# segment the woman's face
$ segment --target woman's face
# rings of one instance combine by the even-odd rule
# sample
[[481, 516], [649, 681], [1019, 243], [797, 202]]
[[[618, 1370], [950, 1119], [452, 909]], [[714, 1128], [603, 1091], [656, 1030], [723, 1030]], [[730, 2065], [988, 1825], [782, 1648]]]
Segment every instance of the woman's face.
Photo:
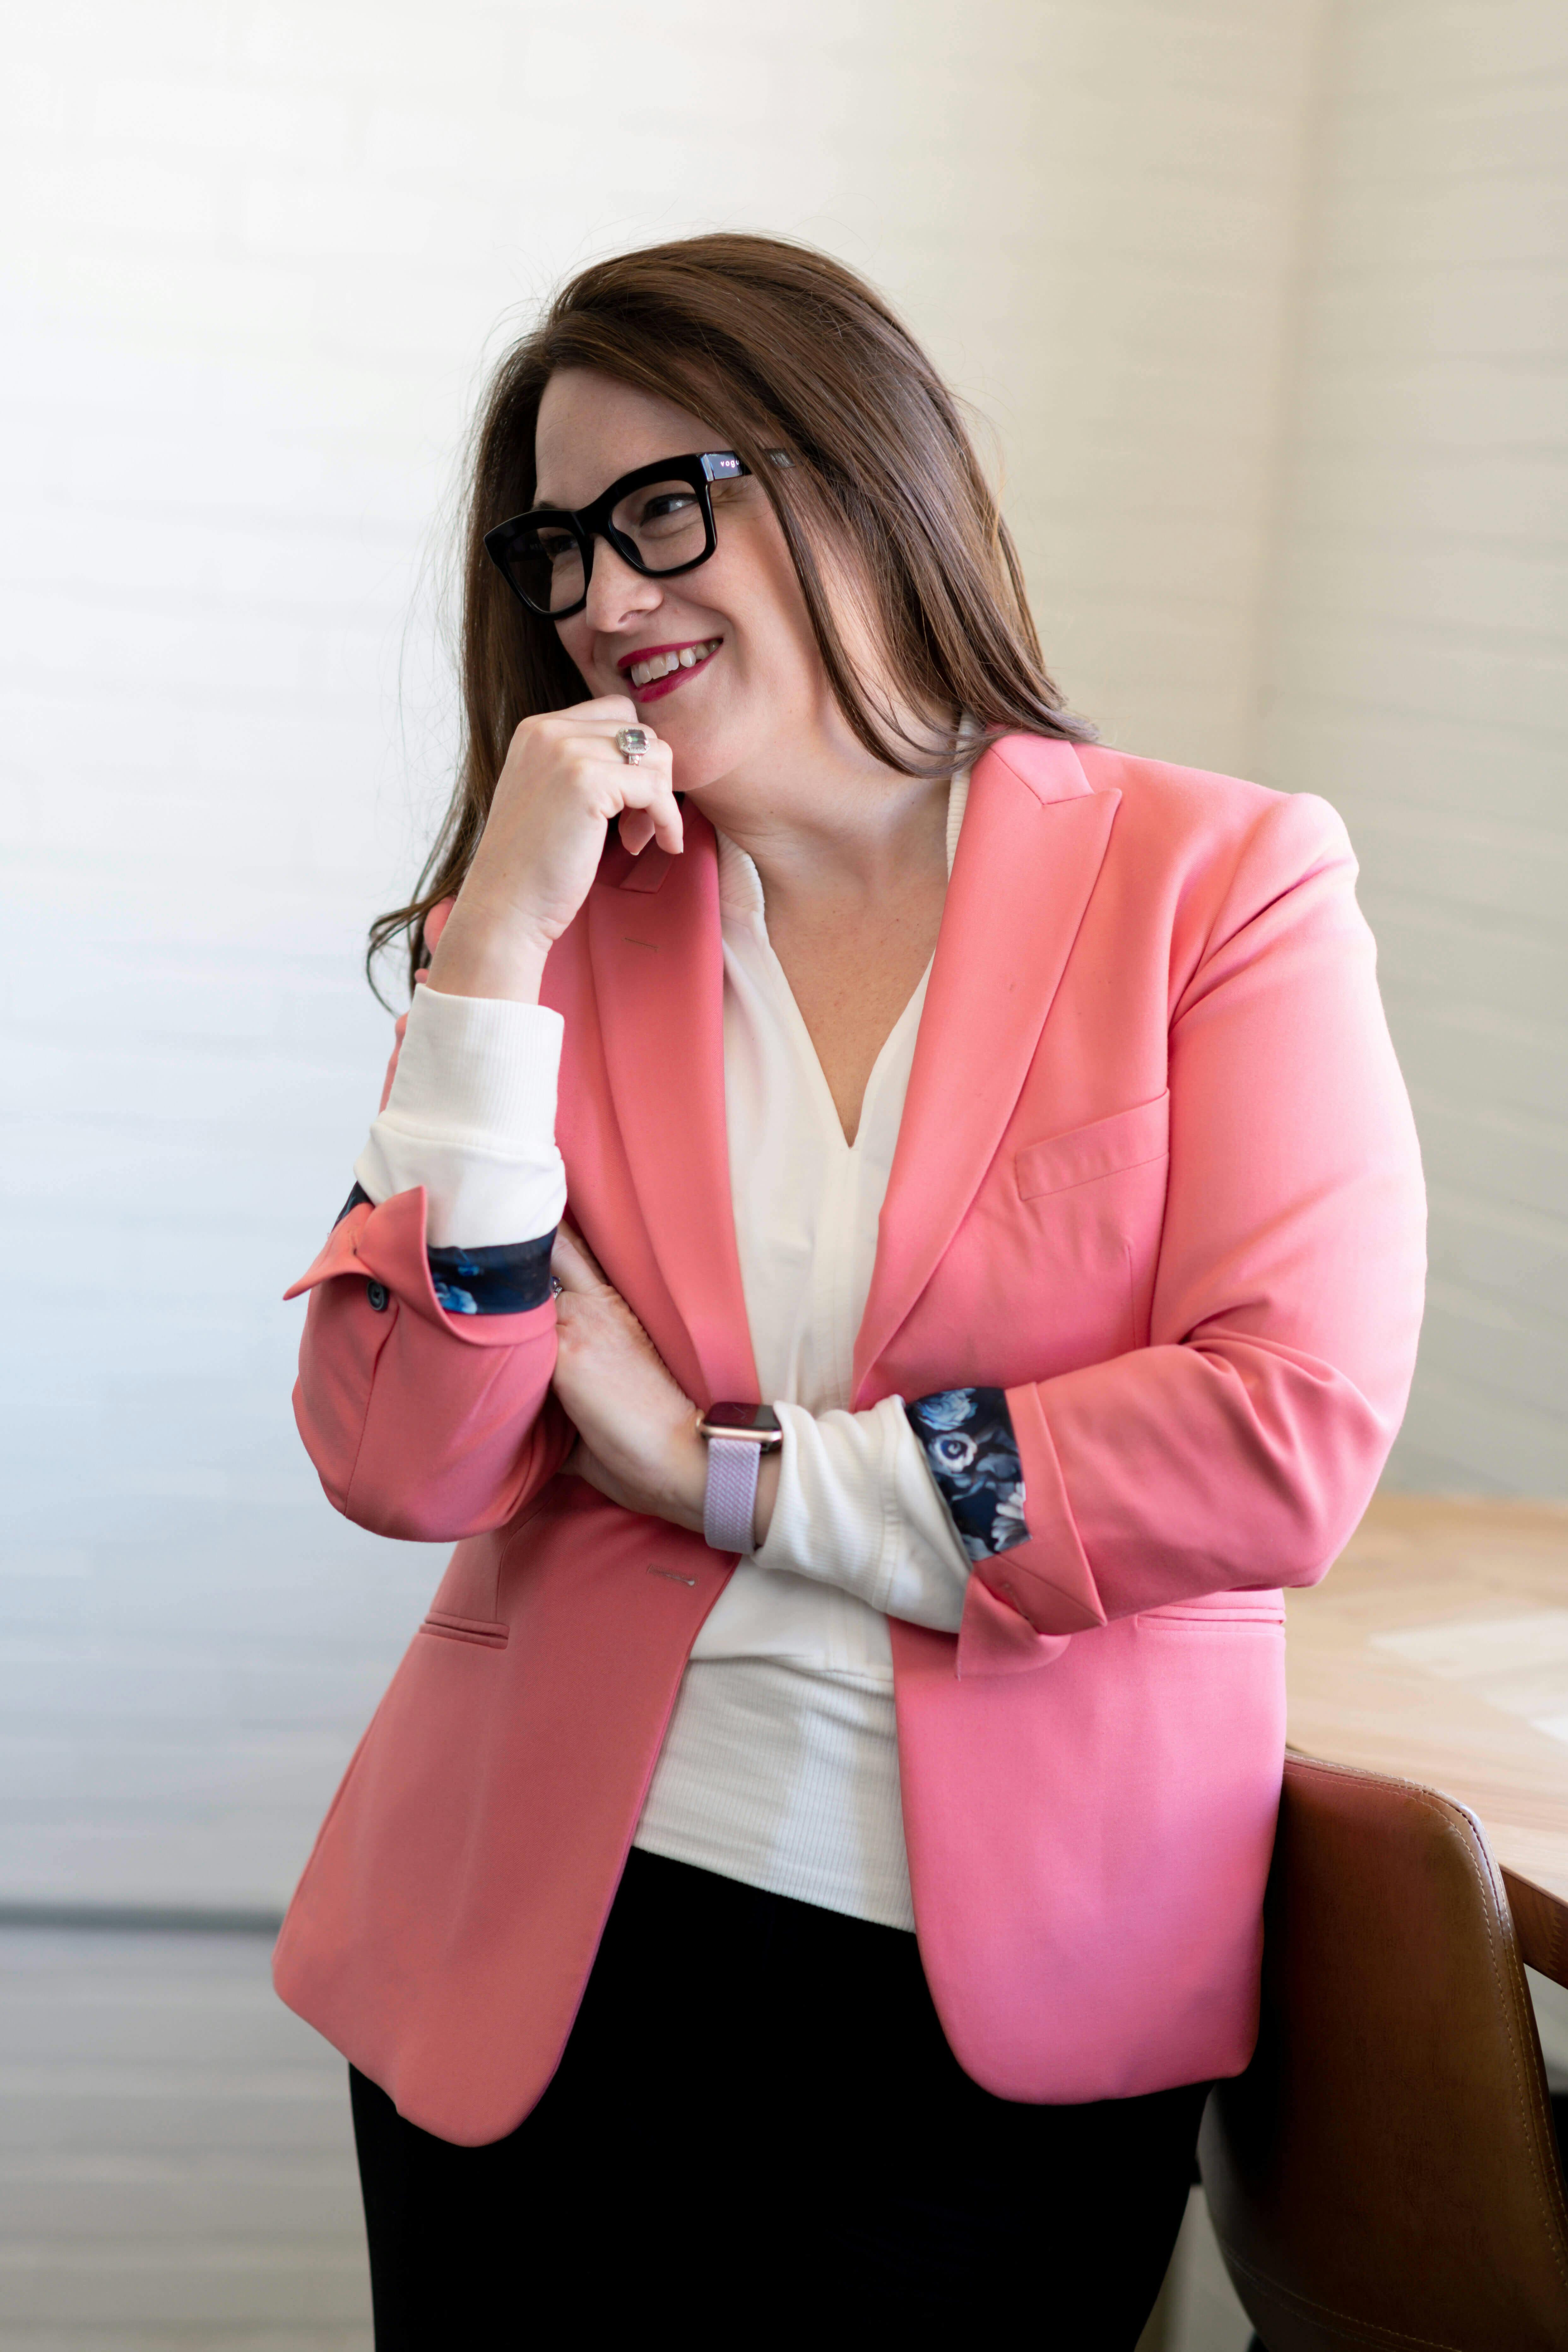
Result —
[[[586, 606], [556, 625], [561, 643], [594, 696], [630, 695], [639, 714], [672, 748], [677, 787], [698, 793], [744, 768], [772, 763], [789, 746], [798, 758], [814, 738], [847, 736], [826, 681], [801, 590], [777, 520], [760, 483], [746, 477], [711, 486], [717, 547], [710, 560], [691, 572], [664, 579], [646, 577], [630, 567], [602, 538], [595, 545]], [[592, 372], [571, 369], [552, 376], [542, 395], [537, 425], [537, 504], [569, 509], [583, 509], [621, 476], [662, 458], [726, 448], [723, 436], [680, 407]], [[690, 654], [691, 662], [649, 678], [643, 667], [657, 657]]]

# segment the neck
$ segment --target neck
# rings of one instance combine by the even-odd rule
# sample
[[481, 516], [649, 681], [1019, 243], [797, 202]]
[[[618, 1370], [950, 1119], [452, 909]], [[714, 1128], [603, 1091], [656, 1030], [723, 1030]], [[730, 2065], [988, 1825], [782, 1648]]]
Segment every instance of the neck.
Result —
[[770, 910], [787, 901], [874, 900], [896, 892], [933, 864], [944, 872], [949, 780], [911, 778], [875, 760], [845, 730], [844, 740], [795, 744], [761, 774], [750, 763], [692, 796], [711, 823], [753, 859]]

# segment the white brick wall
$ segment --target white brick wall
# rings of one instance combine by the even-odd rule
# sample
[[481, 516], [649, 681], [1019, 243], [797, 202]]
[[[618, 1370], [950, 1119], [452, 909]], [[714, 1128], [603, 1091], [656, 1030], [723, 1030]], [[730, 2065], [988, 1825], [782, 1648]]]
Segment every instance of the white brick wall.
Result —
[[[1544, 496], [1533, 460], [1561, 387], [1485, 339], [1513, 280], [1450, 267], [1472, 341], [1415, 371], [1396, 353], [1349, 379], [1323, 358], [1355, 293], [1327, 242], [1314, 300], [1307, 439], [1336, 446], [1306, 505], [1318, 532], [1363, 509], [1350, 457], [1370, 469], [1392, 520], [1360, 574], [1364, 624], [1313, 591], [1319, 544], [1300, 532], [1284, 637], [1265, 628], [1304, 190], [1350, 138], [1336, 101], [1328, 155], [1312, 158], [1321, 0], [805, 0], [784, 6], [452, 0], [446, 5], [63, 0], [16, 20], [0, 87], [0, 335], [16, 360], [0, 394], [0, 749], [7, 881], [9, 1307], [3, 1428], [9, 1505], [0, 1564], [0, 1895], [226, 1904], [280, 1899], [341, 1763], [437, 1573], [438, 1557], [362, 1537], [330, 1513], [295, 1441], [286, 1401], [300, 1312], [277, 1304], [345, 1191], [387, 1039], [355, 968], [364, 920], [407, 883], [443, 790], [452, 733], [431, 589], [456, 451], [484, 363], [538, 291], [584, 255], [710, 224], [775, 226], [830, 246], [884, 284], [992, 423], [1047, 645], [1066, 689], [1121, 741], [1225, 768], [1253, 768], [1262, 665], [1276, 681], [1268, 755], [1280, 773], [1342, 796], [1370, 845], [1425, 808], [1426, 755], [1375, 756], [1430, 705], [1456, 873], [1493, 911], [1465, 915], [1482, 962], [1556, 817], [1543, 758], [1482, 814], [1464, 796], [1446, 694], [1486, 725], [1504, 651], [1406, 625], [1376, 639], [1404, 553], [1455, 470], [1442, 433], [1418, 467], [1388, 467], [1410, 405], [1445, 417], [1506, 402], [1474, 528], [1506, 572], [1510, 738], [1541, 748], [1555, 706], [1535, 630], [1549, 586], [1523, 560]], [[1489, 1129], [1458, 1095], [1450, 1183], [1489, 1204], [1548, 1154], [1529, 941], [1510, 950], [1482, 1064], [1518, 1073]], [[1490, 1266], [1521, 1265], [1551, 1202], [1532, 1191], [1472, 1239]], [[1366, 76], [1403, 59], [1395, 11], [1363, 6], [1337, 37]], [[1403, 144], [1382, 159], [1398, 190], [1426, 170], [1421, 125], [1397, 110]], [[1545, 174], [1554, 151], [1521, 98], [1507, 152]], [[1440, 265], [1477, 222], [1431, 217], [1398, 196]], [[1427, 932], [1390, 905], [1390, 966], [1414, 962]], [[1463, 605], [1482, 546], [1472, 534], [1443, 593]], [[1332, 706], [1305, 692], [1334, 633]], [[1522, 40], [1531, 11], [1500, 3], [1486, 15]], [[1422, 541], [1413, 579], [1422, 596], [1437, 572]], [[1397, 319], [1420, 299], [1394, 270]]]
[[1432, 1192], [1432, 1288], [1420, 1372], [1390, 1482], [1416, 1487], [1563, 1493], [1568, 1471], [1568, 16], [1550, 0], [1359, 0], [1337, 8], [1328, 53], [1284, 494], [1259, 763], [1268, 782], [1322, 792], [1343, 810], [1363, 862], [1363, 899], [1380, 938], [1384, 996], [1417, 1109]]

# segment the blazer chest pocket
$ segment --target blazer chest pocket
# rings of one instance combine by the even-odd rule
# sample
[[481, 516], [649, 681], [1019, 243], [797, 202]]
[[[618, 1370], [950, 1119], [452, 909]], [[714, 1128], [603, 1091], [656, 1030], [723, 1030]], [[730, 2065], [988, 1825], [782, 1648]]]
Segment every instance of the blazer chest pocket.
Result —
[[1155, 1098], [1086, 1126], [1019, 1148], [1014, 1156], [1018, 1193], [1025, 1202], [1066, 1192], [1131, 1169], [1164, 1160], [1169, 1150], [1169, 1091]]
[[477, 1620], [465, 1618], [432, 1608], [423, 1622], [420, 1631], [426, 1635], [492, 1649], [505, 1649], [508, 1643], [510, 1628], [504, 1621]]
[[1048, 1283], [1050, 1345], [1031, 1375], [1037, 1378], [1128, 1352], [1148, 1343], [1154, 1277], [1164, 1216], [1168, 1152], [1168, 1094], [1097, 1121], [1021, 1147], [1015, 1150], [1016, 1215], [1032, 1278]]

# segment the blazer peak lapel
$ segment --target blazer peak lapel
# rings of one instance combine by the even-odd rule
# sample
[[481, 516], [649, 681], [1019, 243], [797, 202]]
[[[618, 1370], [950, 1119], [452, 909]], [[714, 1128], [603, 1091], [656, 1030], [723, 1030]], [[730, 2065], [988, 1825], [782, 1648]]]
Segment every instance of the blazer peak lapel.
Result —
[[1008, 738], [982, 755], [973, 772], [881, 1219], [873, 1278], [855, 1350], [854, 1405], [871, 1402], [870, 1376], [951, 1242], [998, 1147], [1020, 1093], [1103, 861], [1121, 793], [1092, 790], [1070, 745], [1049, 738]]
[[649, 847], [637, 862], [609, 851], [588, 900], [589, 945], [604, 1052], [613, 1103], [654, 1254], [690, 1341], [693, 1366], [672, 1367], [685, 1381], [700, 1375], [698, 1403], [755, 1395], [755, 1378], [733, 1223], [724, 1107], [722, 946], [719, 914], [716, 845], [711, 827], [687, 804], [685, 851], [671, 859]]

